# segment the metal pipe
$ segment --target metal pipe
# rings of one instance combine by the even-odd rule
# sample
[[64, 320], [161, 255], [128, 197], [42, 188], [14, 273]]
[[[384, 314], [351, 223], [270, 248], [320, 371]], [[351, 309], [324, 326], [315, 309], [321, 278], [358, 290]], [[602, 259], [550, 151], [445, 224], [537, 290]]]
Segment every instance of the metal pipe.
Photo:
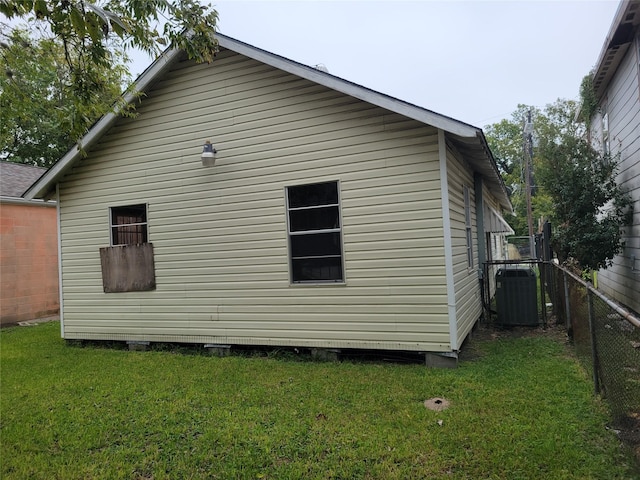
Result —
[[547, 326], [547, 315], [546, 308], [545, 275], [545, 271], [546, 267], [544, 262], [539, 262], [539, 273], [540, 279], [539, 277], [540, 293], [540, 300], [543, 318], [543, 325], [546, 330]]
[[558, 268], [570, 276], [576, 281], [588, 289], [588, 290], [599, 298], [626, 320], [636, 327], [640, 329], [640, 319], [626, 309], [611, 300], [592, 286], [571, 272], [555, 264], [553, 264]]
[[565, 298], [565, 317], [566, 315], [565, 324], [568, 331], [572, 326], [571, 321], [571, 313], [570, 302], [569, 289], [566, 271], [563, 271], [564, 294]]

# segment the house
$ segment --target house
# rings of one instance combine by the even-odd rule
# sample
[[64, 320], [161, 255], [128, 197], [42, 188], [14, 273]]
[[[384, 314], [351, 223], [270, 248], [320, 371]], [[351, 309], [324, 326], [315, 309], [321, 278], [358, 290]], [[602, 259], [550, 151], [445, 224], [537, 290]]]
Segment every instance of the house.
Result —
[[167, 50], [137, 81], [136, 89], [145, 92], [134, 119], [107, 114], [81, 140], [87, 157], [72, 149], [25, 193], [25, 198], [56, 198], [61, 230], [63, 336], [67, 339], [120, 340], [130, 342], [188, 342], [215, 345], [291, 346], [324, 349], [388, 349], [429, 353], [429, 358], [455, 358], [462, 343], [482, 313], [479, 267], [507, 228], [500, 212], [512, 206], [481, 129], [363, 87], [219, 34], [220, 52], [212, 64], [195, 64], [177, 50]]
[[21, 197], [22, 193], [46, 171], [46, 169], [2, 161], [0, 165], [0, 324], [4, 325], [56, 315], [59, 309], [58, 276], [58, 250], [56, 209], [54, 203], [46, 203], [40, 200], [26, 200]]
[[625, 229], [623, 252], [613, 260], [612, 266], [598, 273], [598, 287], [608, 295], [636, 312], [640, 312], [640, 0], [626, 0], [621, 2], [594, 69], [594, 87], [599, 105], [590, 125], [590, 136], [593, 146], [603, 152], [619, 155], [619, 171], [616, 181], [632, 196], [634, 212], [632, 224]]

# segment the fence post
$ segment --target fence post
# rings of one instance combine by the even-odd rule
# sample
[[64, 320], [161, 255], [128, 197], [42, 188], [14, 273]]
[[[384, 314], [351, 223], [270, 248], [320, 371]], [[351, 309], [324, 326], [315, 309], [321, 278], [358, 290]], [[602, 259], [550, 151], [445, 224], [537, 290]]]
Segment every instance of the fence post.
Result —
[[565, 306], [565, 314], [566, 318], [565, 320], [566, 326], [567, 331], [570, 331], [572, 325], [571, 322], [571, 311], [570, 304], [569, 289], [567, 277], [567, 273], [563, 271], [564, 288]]
[[591, 346], [592, 359], [593, 371], [594, 393], [598, 394], [600, 390], [598, 371], [598, 359], [596, 343], [595, 325], [595, 321], [593, 301], [593, 295], [589, 288], [587, 288], [588, 306], [588, 313], [590, 334]]
[[487, 277], [488, 277], [488, 263], [486, 262], [482, 264], [481, 294], [482, 300], [483, 319], [486, 323], [490, 321], [490, 311], [489, 300], [490, 294], [488, 293], [489, 285]]
[[538, 264], [540, 278], [539, 280], [540, 288], [540, 292], [541, 312], [543, 316], [543, 326], [546, 330], [547, 326], [546, 298], [545, 289], [545, 283], [546, 273], [545, 271], [546, 267], [543, 261], [540, 261]]

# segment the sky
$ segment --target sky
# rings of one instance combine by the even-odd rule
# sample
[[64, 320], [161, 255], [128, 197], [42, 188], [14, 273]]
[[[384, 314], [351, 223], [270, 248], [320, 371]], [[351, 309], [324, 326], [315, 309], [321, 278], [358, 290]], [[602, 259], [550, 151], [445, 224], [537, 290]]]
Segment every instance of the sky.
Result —
[[[519, 104], [542, 107], [560, 98], [577, 99], [581, 80], [595, 65], [619, 4], [617, 0], [547, 1], [454, 1], [370, 1], [281, 1], [219, 1], [212, 4], [219, 14], [219, 32], [242, 41], [307, 65], [325, 64], [330, 73], [364, 86], [481, 128], [509, 117]], [[133, 74], [140, 74], [150, 61], [137, 56], [131, 69]]]

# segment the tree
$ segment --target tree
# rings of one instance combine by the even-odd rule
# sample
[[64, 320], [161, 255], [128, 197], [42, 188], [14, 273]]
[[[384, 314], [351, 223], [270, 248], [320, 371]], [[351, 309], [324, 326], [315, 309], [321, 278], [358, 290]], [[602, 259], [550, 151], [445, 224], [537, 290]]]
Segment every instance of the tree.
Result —
[[[532, 114], [534, 129], [534, 137], [539, 137], [542, 126], [547, 122], [542, 111], [536, 108], [520, 104], [512, 114], [510, 119], [504, 119], [497, 123], [485, 127], [486, 138], [495, 158], [501, 174], [510, 194], [510, 198], [514, 207], [515, 215], [507, 215], [506, 219], [517, 235], [522, 236], [528, 235], [525, 170], [523, 160], [523, 128], [529, 110]], [[545, 192], [534, 186], [532, 201], [534, 218], [548, 218], [550, 213], [549, 199]], [[534, 168], [537, 159], [534, 157]]]
[[129, 83], [129, 75], [125, 64], [126, 58], [122, 52], [112, 52], [113, 63], [110, 67], [97, 69], [102, 79], [100, 86], [92, 91], [88, 101], [82, 102], [73, 95], [72, 89], [66, 88], [70, 73], [64, 57], [64, 47], [54, 38], [30, 38], [25, 30], [14, 29], [4, 40], [0, 53], [4, 74], [0, 76], [0, 159], [46, 167], [51, 165], [73, 146], [75, 139], [72, 135], [75, 121], [78, 131], [84, 131], [101, 115], [112, 107], [121, 93], [122, 85]]
[[610, 156], [601, 154], [592, 148], [585, 138], [565, 134], [559, 142], [551, 137], [542, 139], [539, 149], [540, 163], [539, 178], [553, 200], [553, 211], [551, 218], [554, 227], [552, 245], [561, 263], [571, 258], [578, 262], [579, 266], [584, 269], [596, 270], [610, 266], [613, 258], [623, 249], [622, 228], [629, 222], [632, 211], [630, 197], [623, 192], [615, 180], [617, 172], [617, 159]]
[[[541, 110], [532, 107], [535, 143], [533, 163], [536, 181], [533, 209], [534, 217], [550, 219], [553, 226], [553, 248], [562, 262], [571, 258], [583, 268], [596, 270], [607, 267], [622, 247], [622, 229], [629, 219], [631, 203], [629, 198], [616, 183], [617, 163], [616, 158], [598, 153], [589, 145], [586, 128], [582, 118], [577, 114], [578, 106], [575, 101], [560, 99]], [[497, 159], [504, 180], [511, 191], [511, 198], [517, 215], [507, 219], [518, 235], [526, 235], [527, 228], [522, 171], [524, 113], [530, 108], [520, 104], [510, 119], [486, 127], [486, 134], [489, 145]]]
[[[137, 48], [152, 54], [158, 54], [163, 47], [170, 44], [185, 51], [190, 58], [198, 62], [211, 61], [217, 50], [217, 42], [214, 35], [218, 17], [216, 11], [210, 7], [202, 6], [198, 0], [108, 0], [99, 4], [85, 0], [0, 0], [0, 13], [11, 19], [18, 19], [28, 22], [27, 32], [47, 32], [50, 40], [57, 45], [52, 62], [58, 64], [61, 58], [66, 66], [63, 75], [57, 78], [65, 99], [73, 99], [73, 105], [65, 103], [57, 108], [69, 109], [68, 136], [75, 141], [81, 138], [88, 126], [100, 116], [116, 106], [105, 107], [101, 100], [110, 96], [110, 78], [105, 79], [105, 72], [114, 65], [118, 65], [119, 55], [131, 48]], [[14, 44], [15, 32], [4, 33], [2, 51], [7, 53]], [[5, 68], [5, 75], [10, 78], [14, 75], [11, 68]], [[2, 54], [6, 67], [11, 56]], [[162, 21], [163, 25], [160, 33], [155, 25]], [[43, 38], [39, 38], [35, 41], [28, 41], [32, 45]], [[3, 24], [3, 32], [7, 32], [7, 26]]]

